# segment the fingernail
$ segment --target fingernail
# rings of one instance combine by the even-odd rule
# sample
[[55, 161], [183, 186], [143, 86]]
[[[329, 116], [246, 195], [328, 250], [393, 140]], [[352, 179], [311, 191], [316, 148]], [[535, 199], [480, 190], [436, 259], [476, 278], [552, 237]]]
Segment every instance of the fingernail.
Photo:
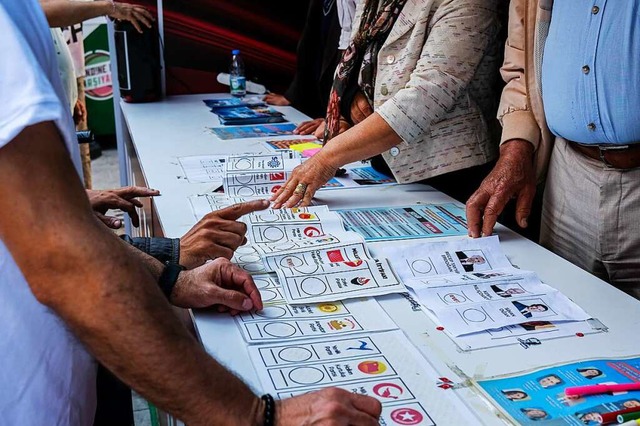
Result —
[[527, 219], [528, 218], [523, 218], [521, 221], [521, 227], [527, 227], [528, 224]]
[[119, 220], [114, 220], [114, 222], [113, 223], [116, 228], [118, 228], [122, 227], [122, 222]]
[[245, 310], [250, 310], [253, 306], [253, 304], [251, 300], [249, 299], [245, 299], [242, 304], [242, 308]]

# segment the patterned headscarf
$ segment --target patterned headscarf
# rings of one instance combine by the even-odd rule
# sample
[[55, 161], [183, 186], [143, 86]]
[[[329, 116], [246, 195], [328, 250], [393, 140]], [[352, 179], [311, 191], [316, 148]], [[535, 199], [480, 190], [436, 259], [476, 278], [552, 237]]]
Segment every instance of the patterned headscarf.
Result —
[[[364, 8], [359, 30], [345, 51], [337, 68], [327, 108], [325, 132], [323, 144], [327, 142], [339, 132], [340, 104], [342, 97], [355, 73], [360, 71], [359, 80], [359, 86], [370, 104], [373, 105], [374, 85], [376, 74], [376, 63], [379, 50], [386, 39], [402, 9], [407, 0], [367, 0]], [[355, 68], [361, 63], [360, 70]]]

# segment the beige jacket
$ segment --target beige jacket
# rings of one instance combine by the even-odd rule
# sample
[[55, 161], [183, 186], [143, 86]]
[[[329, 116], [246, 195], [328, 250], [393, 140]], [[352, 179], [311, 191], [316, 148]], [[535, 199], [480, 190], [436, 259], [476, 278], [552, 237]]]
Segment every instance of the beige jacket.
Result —
[[[489, 127], [482, 111], [494, 107], [497, 99], [496, 88], [489, 83], [494, 81], [499, 65], [497, 61], [501, 47], [496, 40], [499, 27], [496, 0], [408, 0], [387, 39], [379, 51], [374, 99], [374, 108], [402, 139], [401, 143], [382, 155], [400, 183], [414, 182], [438, 175], [486, 163], [497, 156], [497, 140], [490, 137]], [[360, 2], [353, 27], [357, 32], [365, 2]]]
[[501, 73], [506, 83], [501, 99], [498, 116], [503, 126], [501, 143], [514, 139], [525, 139], [534, 145], [536, 174], [539, 181], [545, 177], [554, 138], [547, 126], [542, 102], [541, 75], [542, 55], [549, 29], [553, 0], [511, 0], [509, 14], [509, 32], [505, 50], [505, 58]]

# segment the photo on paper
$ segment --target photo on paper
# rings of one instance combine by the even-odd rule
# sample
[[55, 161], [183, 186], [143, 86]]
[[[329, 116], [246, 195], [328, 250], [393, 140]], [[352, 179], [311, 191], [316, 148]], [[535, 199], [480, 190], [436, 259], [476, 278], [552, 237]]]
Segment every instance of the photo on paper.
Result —
[[543, 421], [551, 419], [551, 417], [548, 412], [540, 408], [534, 407], [530, 408], [525, 408], [519, 409], [529, 420], [536, 421]]
[[513, 402], [529, 401], [531, 398], [529, 394], [522, 389], [517, 388], [515, 389], [506, 389], [501, 391], [505, 398]]
[[516, 296], [520, 296], [528, 292], [520, 285], [516, 283], [501, 283], [499, 284], [492, 284], [490, 287], [493, 292], [498, 296], [505, 298], [510, 298]]
[[544, 317], [555, 316], [556, 312], [552, 309], [540, 299], [529, 299], [527, 300], [520, 300], [511, 302], [516, 309], [526, 318], [539, 318]]
[[464, 251], [456, 251], [455, 253], [458, 260], [465, 272], [474, 272], [493, 269], [487, 258], [487, 256], [483, 250], [468, 250]]
[[536, 379], [539, 385], [546, 389], [546, 388], [550, 388], [563, 384], [564, 382], [558, 375], [554, 374], [549, 374], [544, 376], [543, 376]]
[[595, 367], [587, 366], [589, 367], [580, 368], [576, 369], [577, 372], [585, 378], [590, 380], [598, 378], [599, 379], [605, 378], [606, 376], [603, 372], [603, 371]]

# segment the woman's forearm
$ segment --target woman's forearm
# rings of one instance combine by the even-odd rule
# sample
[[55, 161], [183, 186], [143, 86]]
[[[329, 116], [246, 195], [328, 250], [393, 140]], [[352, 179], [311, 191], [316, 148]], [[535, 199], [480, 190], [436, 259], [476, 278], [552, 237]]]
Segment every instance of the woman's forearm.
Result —
[[44, 11], [50, 27], [66, 27], [99, 16], [108, 15], [112, 13], [114, 9], [114, 4], [110, 1], [102, 0], [90, 1], [54, 0], [39, 0]]

